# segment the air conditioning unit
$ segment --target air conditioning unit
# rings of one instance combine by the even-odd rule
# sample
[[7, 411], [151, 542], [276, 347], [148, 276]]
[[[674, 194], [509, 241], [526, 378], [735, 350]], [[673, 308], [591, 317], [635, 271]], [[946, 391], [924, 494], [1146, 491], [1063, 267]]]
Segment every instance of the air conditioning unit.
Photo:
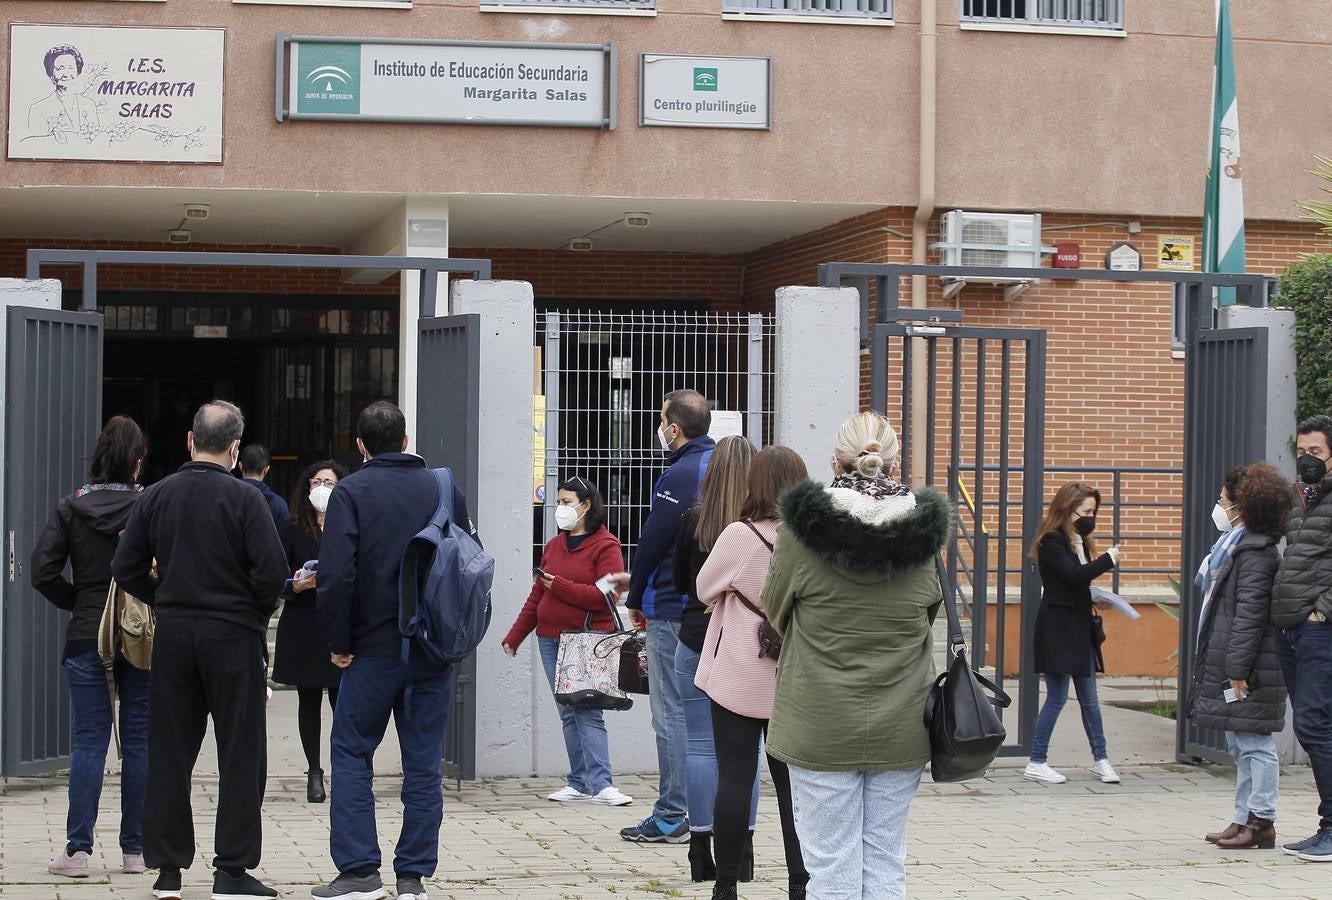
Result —
[[[942, 214], [940, 218], [940, 240], [930, 246], [938, 251], [940, 265], [994, 268], [1040, 268], [1042, 255], [1055, 252], [1053, 247], [1043, 247], [1041, 243], [1041, 216], [1036, 214], [986, 213], [954, 210]], [[985, 278], [954, 277], [943, 279], [945, 300], [954, 296], [970, 281], [1007, 285], [1004, 296], [1011, 301], [1020, 295], [1033, 280], [1022, 278], [989, 277]]]

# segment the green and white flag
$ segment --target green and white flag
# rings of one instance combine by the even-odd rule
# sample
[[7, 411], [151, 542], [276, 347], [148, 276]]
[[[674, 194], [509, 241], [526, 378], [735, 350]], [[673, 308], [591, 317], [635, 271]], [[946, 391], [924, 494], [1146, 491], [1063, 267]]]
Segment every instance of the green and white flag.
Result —
[[[1211, 125], [1211, 139], [1204, 218], [1203, 251], [1203, 267], [1206, 272], [1241, 273], [1245, 271], [1245, 244], [1239, 125], [1229, 0], [1217, 0], [1216, 40]], [[1219, 305], [1227, 305], [1236, 302], [1233, 287], [1219, 291]]]

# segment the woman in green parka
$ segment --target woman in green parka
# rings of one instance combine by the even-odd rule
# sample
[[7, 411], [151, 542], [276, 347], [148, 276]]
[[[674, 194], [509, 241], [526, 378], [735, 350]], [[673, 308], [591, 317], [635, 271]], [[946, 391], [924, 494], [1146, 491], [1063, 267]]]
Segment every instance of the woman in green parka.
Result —
[[935, 673], [931, 627], [942, 599], [934, 559], [951, 535], [953, 516], [946, 499], [931, 489], [912, 491], [890, 477], [901, 447], [889, 423], [877, 413], [863, 413], [847, 421], [838, 432], [834, 457], [839, 473], [828, 488], [809, 481], [790, 489], [781, 500], [781, 525], [762, 599], [769, 619], [783, 636], [767, 750], [789, 765], [798, 835], [810, 877], [809, 897], [892, 899], [905, 896], [905, 828], [910, 805], [931, 752], [922, 712]]

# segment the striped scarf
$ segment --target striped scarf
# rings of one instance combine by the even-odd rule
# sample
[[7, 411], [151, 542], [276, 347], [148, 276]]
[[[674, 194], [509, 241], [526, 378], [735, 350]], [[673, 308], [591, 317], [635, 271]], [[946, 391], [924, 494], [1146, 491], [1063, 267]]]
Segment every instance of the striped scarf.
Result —
[[1228, 562], [1236, 545], [1246, 532], [1242, 525], [1238, 525], [1231, 530], [1221, 535], [1214, 544], [1208, 556], [1203, 560], [1195, 577], [1195, 584], [1206, 598], [1214, 586], [1218, 574]]

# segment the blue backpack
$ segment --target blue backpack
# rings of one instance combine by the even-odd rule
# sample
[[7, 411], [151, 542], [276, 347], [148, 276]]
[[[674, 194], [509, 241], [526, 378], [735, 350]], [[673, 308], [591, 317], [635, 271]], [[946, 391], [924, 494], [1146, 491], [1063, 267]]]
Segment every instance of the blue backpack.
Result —
[[433, 469], [441, 500], [428, 525], [412, 538], [404, 551], [400, 573], [399, 629], [403, 638], [402, 659], [407, 662], [413, 640], [429, 662], [448, 665], [464, 660], [472, 654], [483, 639], [491, 619], [491, 592], [494, 573], [494, 559], [471, 534], [452, 520], [454, 488], [453, 476], [448, 468]]

